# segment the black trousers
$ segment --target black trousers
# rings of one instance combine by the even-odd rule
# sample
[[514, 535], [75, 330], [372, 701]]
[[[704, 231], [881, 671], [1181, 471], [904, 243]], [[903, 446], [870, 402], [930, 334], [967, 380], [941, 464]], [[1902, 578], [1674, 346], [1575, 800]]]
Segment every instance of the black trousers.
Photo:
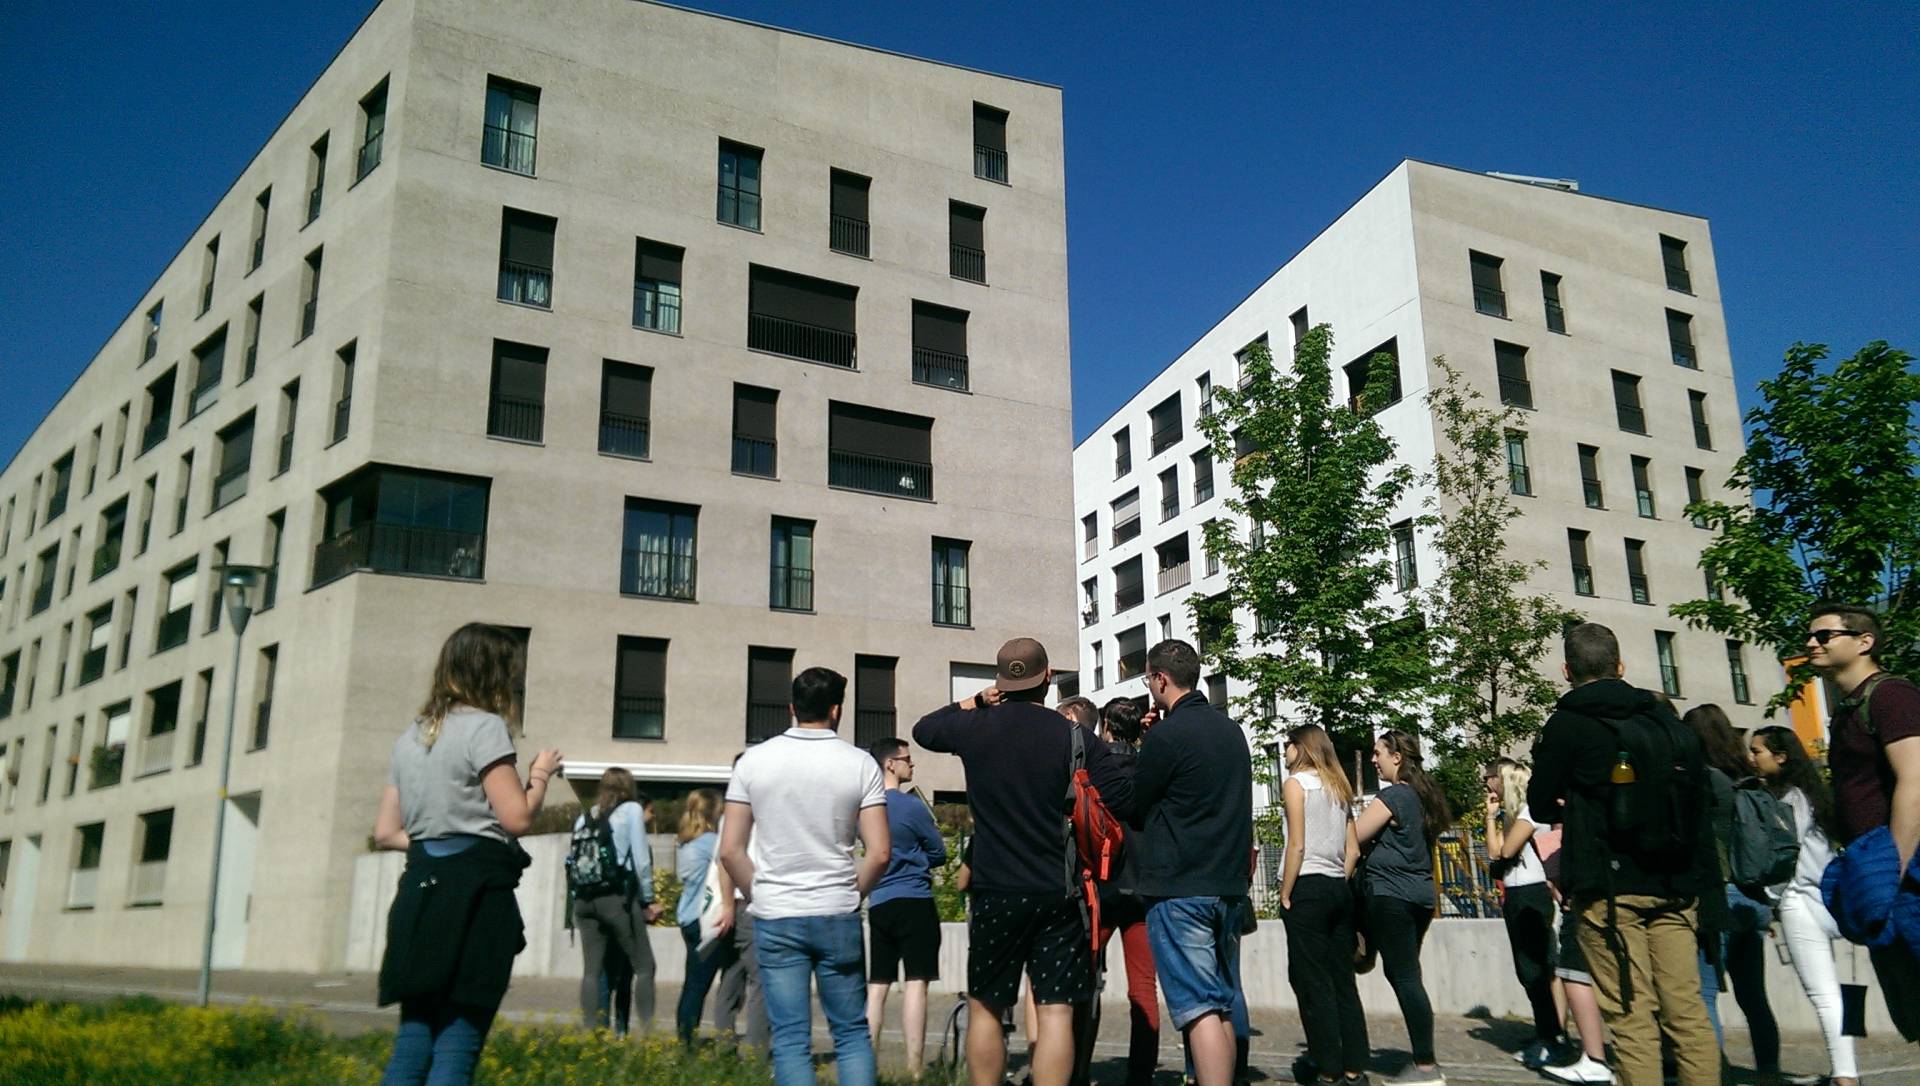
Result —
[[1366, 1020], [1357, 990], [1354, 961], [1356, 947], [1355, 924], [1355, 898], [1346, 879], [1322, 874], [1297, 877], [1291, 896], [1291, 907], [1284, 915], [1289, 963], [1289, 980], [1296, 995], [1311, 1060], [1323, 1075], [1365, 1072], [1370, 1052]]
[[1556, 1044], [1563, 1036], [1561, 1018], [1552, 995], [1555, 963], [1554, 902], [1546, 883], [1507, 887], [1503, 910], [1503, 916], [1513, 958], [1516, 977], [1528, 997], [1535, 1021], [1537, 1040]]
[[1383, 971], [1394, 991], [1408, 1029], [1410, 1047], [1416, 1064], [1436, 1063], [1434, 1043], [1434, 1021], [1430, 998], [1425, 990], [1420, 963], [1420, 948], [1432, 919], [1432, 906], [1381, 895], [1370, 895], [1368, 899], [1368, 928], [1373, 945], [1378, 949]]

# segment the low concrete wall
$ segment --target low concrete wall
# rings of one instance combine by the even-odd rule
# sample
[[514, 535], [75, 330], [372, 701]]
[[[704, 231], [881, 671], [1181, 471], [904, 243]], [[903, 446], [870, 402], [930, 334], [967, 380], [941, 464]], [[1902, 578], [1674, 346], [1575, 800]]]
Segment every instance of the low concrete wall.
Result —
[[[1445, 1015], [1530, 1016], [1530, 1008], [1514, 977], [1504, 925], [1500, 920], [1443, 919], [1432, 926], [1421, 954], [1425, 983], [1436, 1012]], [[523, 841], [533, 860], [517, 891], [529, 946], [515, 961], [515, 976], [579, 977], [583, 968], [579, 944], [564, 927], [566, 835], [547, 835]], [[405, 858], [396, 852], [360, 856], [355, 868], [346, 968], [353, 971], [378, 971], [387, 915]], [[1281, 1011], [1298, 1009], [1288, 978], [1284, 928], [1279, 921], [1266, 921], [1242, 943], [1242, 982], [1250, 1006]], [[1818, 1021], [1777, 941], [1770, 940], [1766, 957], [1766, 983], [1780, 1028], [1790, 1032], [1817, 1033]], [[944, 923], [937, 993], [953, 994], [964, 988], [967, 936], [964, 923]], [[1872, 987], [1867, 1004], [1870, 1031], [1892, 1032], [1866, 953], [1841, 942], [1835, 944], [1842, 983], [1854, 980], [1849, 961], [1857, 957], [1858, 979]], [[649, 928], [659, 981], [677, 983], [684, 977], [685, 949], [678, 929]], [[1359, 993], [1369, 1014], [1398, 1016], [1398, 1005], [1381, 969], [1360, 977]], [[1108, 1000], [1124, 1000], [1124, 971], [1121, 947], [1116, 939], [1108, 949]], [[1731, 1028], [1744, 1028], [1746, 1022], [1730, 992], [1719, 1001], [1724, 1023]], [[655, 857], [670, 853], [670, 838], [655, 837]]]

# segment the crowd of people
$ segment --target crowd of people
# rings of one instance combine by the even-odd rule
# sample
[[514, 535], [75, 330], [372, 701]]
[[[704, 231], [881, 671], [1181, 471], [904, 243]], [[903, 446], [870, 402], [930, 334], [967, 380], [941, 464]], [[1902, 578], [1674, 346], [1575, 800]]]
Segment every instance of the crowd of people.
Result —
[[[1882, 631], [1870, 608], [1833, 605], [1812, 616], [1806, 651], [1839, 695], [1825, 773], [1790, 728], [1762, 727], [1742, 735], [1717, 705], [1677, 714], [1664, 696], [1628, 684], [1613, 633], [1590, 622], [1566, 632], [1564, 670], [1568, 685], [1530, 754], [1486, 767], [1483, 824], [1518, 983], [1531, 1010], [1533, 1037], [1513, 1058], [1564, 1082], [1699, 1086], [1722, 1081], [1726, 1047], [1716, 997], [1730, 986], [1745, 1019], [1760, 1080], [1780, 1081], [1780, 1040], [1763, 975], [1772, 930], [1821, 1022], [1834, 1086], [1859, 1086], [1853, 1040], [1863, 1015], [1836, 979], [1835, 938], [1866, 944], [1892, 1019], [1907, 1041], [1920, 1041], [1920, 882], [1907, 876], [1920, 831], [1920, 689], [1874, 663]], [[1201, 693], [1201, 661], [1189, 643], [1164, 640], [1146, 654], [1145, 697], [1046, 704], [1053, 674], [1039, 642], [1019, 637], [1001, 648], [993, 686], [928, 714], [911, 729], [918, 748], [959, 758], [974, 826], [955, 883], [968, 897], [964, 1059], [973, 1086], [1005, 1081], [1012, 1019], [1024, 1012], [1032, 1086], [1087, 1083], [1108, 945], [1118, 934], [1126, 969], [1129, 1086], [1152, 1082], [1160, 1055], [1160, 1005], [1185, 1044], [1188, 1081], [1207, 1086], [1244, 1082], [1251, 1052], [1239, 943], [1254, 927], [1253, 767], [1245, 731]], [[815, 1082], [811, 1016], [816, 991], [842, 1086], [871, 1085], [890, 991], [900, 985], [906, 1065], [916, 1077], [925, 1062], [930, 983], [939, 980], [941, 928], [932, 885], [949, 847], [913, 784], [913, 745], [889, 737], [862, 751], [837, 736], [848, 680], [816, 666], [793, 679], [791, 728], [738, 756], [726, 789], [691, 792], [677, 825], [678, 921], [688, 960], [675, 1020], [680, 1039], [693, 1043], [711, 988], [719, 1032], [766, 1051], [779, 1086]], [[512, 891], [529, 859], [514, 843], [542, 806], [561, 754], [540, 750], [522, 782], [509, 726], [522, 659], [510, 633], [473, 623], [446, 641], [421, 715], [396, 742], [374, 842], [409, 854], [389, 919], [379, 998], [400, 1005], [401, 1024], [385, 1082], [468, 1082], [524, 938]], [[1389, 730], [1373, 743], [1379, 789], [1363, 803], [1327, 731], [1309, 723], [1285, 733], [1280, 795], [1286, 833], [1277, 887], [1288, 969], [1307, 1044], [1291, 1069], [1296, 1082], [1366, 1084], [1378, 1063], [1357, 979], [1377, 966], [1398, 1004], [1410, 1058], [1387, 1083], [1444, 1084], [1420, 954], [1439, 907], [1434, 848], [1456, 819], [1415, 735]], [[567, 869], [585, 966], [579, 1004], [588, 1027], [650, 1028], [656, 967], [645, 929], [661, 915], [646, 836], [652, 805], [616, 767], [574, 824]]]

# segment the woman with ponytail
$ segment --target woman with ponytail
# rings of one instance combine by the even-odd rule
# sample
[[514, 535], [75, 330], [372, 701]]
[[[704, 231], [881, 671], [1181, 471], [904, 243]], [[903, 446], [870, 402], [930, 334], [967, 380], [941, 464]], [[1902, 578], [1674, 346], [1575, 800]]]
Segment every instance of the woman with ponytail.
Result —
[[1376, 741], [1373, 758], [1382, 788], [1355, 823], [1357, 840], [1368, 847], [1363, 885], [1369, 934], [1406, 1021], [1415, 1064], [1390, 1081], [1398, 1086], [1441, 1086], [1445, 1081], [1438, 1066], [1434, 1046], [1434, 1021], [1430, 998], [1424, 988], [1419, 955], [1437, 900], [1432, 858], [1433, 845], [1452, 821], [1441, 786], [1424, 769], [1418, 740], [1402, 731], [1387, 731]]

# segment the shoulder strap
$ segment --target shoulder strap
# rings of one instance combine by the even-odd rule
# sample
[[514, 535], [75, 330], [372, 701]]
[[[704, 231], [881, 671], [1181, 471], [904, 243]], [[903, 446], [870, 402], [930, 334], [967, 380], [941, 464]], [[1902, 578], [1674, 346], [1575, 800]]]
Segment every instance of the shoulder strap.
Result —
[[1890, 676], [1886, 671], [1882, 670], [1876, 672], [1865, 681], [1858, 697], [1845, 699], [1842, 704], [1856, 709], [1855, 719], [1869, 736], [1878, 739], [1878, 731], [1871, 719], [1871, 697], [1878, 686]]
[[1077, 885], [1078, 852], [1073, 821], [1077, 796], [1076, 786], [1078, 774], [1085, 764], [1086, 752], [1082, 729], [1070, 720], [1068, 724], [1071, 752], [1069, 774], [1066, 791], [1067, 817], [1063, 820], [1064, 836], [1064, 870], [1067, 888], [1071, 890]]

